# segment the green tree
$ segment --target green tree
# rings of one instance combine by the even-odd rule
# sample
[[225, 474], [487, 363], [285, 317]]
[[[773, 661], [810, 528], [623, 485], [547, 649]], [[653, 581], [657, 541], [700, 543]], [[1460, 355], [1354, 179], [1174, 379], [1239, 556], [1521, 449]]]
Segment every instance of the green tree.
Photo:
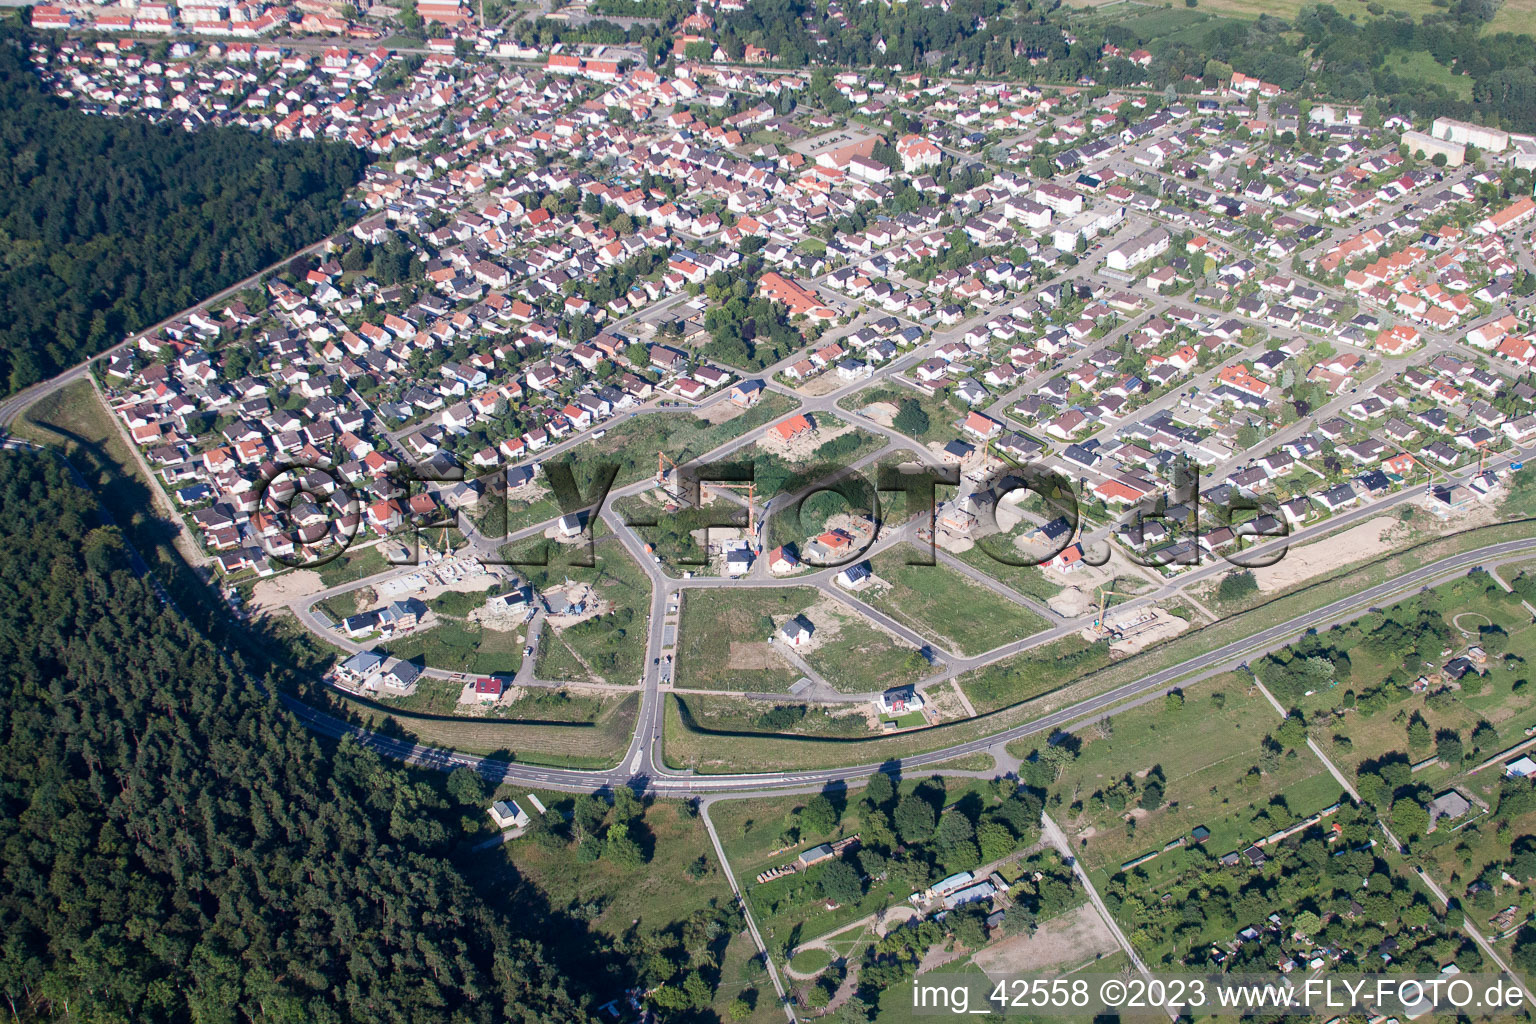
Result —
[[976, 827], [976, 838], [982, 862], [989, 863], [1004, 857], [1016, 847], [1013, 833], [1005, 826], [996, 822], [984, 821]]
[[836, 903], [845, 905], [857, 902], [863, 894], [863, 885], [858, 871], [843, 859], [835, 859], [823, 866], [818, 882], [819, 889], [824, 897]]
[[807, 832], [816, 835], [827, 835], [836, 828], [839, 816], [836, 808], [826, 794], [819, 794], [807, 803], [800, 813], [800, 823]]
[[603, 857], [620, 866], [631, 869], [641, 867], [645, 862], [645, 856], [641, 846], [633, 837], [627, 824], [623, 823], [616, 823], [609, 828], [604, 845]]
[[1450, 766], [1455, 767], [1460, 765], [1464, 757], [1464, 746], [1460, 735], [1457, 731], [1449, 729], [1442, 729], [1436, 733], [1436, 755], [1441, 761]]
[[864, 791], [864, 798], [877, 807], [884, 807], [890, 804], [894, 796], [894, 787], [890, 776], [883, 772], [876, 772], [867, 782]]
[[462, 766], [456, 768], [449, 774], [446, 784], [448, 792], [459, 803], [465, 805], [476, 805], [484, 802], [486, 798], [484, 783], [478, 774], [468, 767]]
[[924, 799], [914, 794], [908, 794], [900, 799], [896, 806], [893, 817], [897, 833], [903, 843], [910, 844], [924, 841], [932, 835], [935, 823], [935, 815], [932, 806]]
[[920, 438], [930, 428], [930, 418], [916, 399], [903, 399], [900, 403], [897, 413], [892, 422], [895, 429], [911, 437]]
[[1429, 825], [1429, 816], [1427, 810], [1415, 800], [1410, 797], [1399, 800], [1392, 805], [1391, 819], [1393, 827], [1402, 841], [1410, 842], [1426, 833]]

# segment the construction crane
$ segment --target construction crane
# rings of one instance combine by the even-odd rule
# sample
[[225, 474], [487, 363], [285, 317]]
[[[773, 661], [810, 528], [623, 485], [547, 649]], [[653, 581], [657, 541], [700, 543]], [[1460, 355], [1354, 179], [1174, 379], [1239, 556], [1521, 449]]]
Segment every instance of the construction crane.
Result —
[[1112, 590], [1107, 584], [1098, 588], [1098, 608], [1093, 627], [1103, 633], [1108, 632], [1103, 623], [1108, 596], [1118, 596], [1131, 597], [1136, 596], [1127, 592], [1120, 592]]
[[680, 466], [663, 452], [658, 451], [658, 470], [656, 476], [656, 486], [673, 498], [680, 501], [686, 501], [686, 496], [680, 488], [668, 488], [666, 482], [668, 466], [676, 476], [680, 471]]

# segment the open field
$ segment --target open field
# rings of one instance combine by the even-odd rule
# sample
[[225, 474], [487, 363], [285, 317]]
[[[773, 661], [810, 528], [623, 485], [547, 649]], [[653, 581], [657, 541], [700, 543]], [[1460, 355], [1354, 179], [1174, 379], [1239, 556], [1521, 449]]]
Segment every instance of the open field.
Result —
[[[682, 800], [656, 800], [649, 803], [636, 831], [647, 837], [641, 847], [650, 846], [650, 862], [629, 869], [605, 857], [581, 865], [580, 870], [571, 870], [576, 856], [572, 848], [547, 849], [532, 839], [515, 840], [484, 854], [487, 885], [532, 883], [556, 910], [589, 904], [590, 927], [615, 939], [634, 928], [644, 933], [659, 930], [684, 920], [695, 910], [730, 898], [729, 885], [715, 857], [703, 821], [685, 810]], [[541, 793], [540, 798], [553, 814], [568, 813], [573, 801], [569, 794]], [[506, 787], [508, 795], [521, 802], [527, 787]], [[703, 858], [705, 870], [695, 879], [686, 870]]]
[[730, 1020], [730, 1008], [739, 997], [751, 1007], [751, 1012], [741, 1020], [746, 1024], [775, 1024], [784, 1018], [762, 959], [749, 933], [744, 931], [732, 937], [722, 958], [720, 985], [712, 1008], [722, 1020]]
[[379, 646], [391, 655], [447, 671], [481, 675], [514, 673], [522, 660], [522, 648], [516, 632], [489, 629], [479, 624], [444, 618], [438, 625], [389, 640]]
[[1485, 34], [1508, 32], [1530, 34], [1536, 21], [1536, 0], [1503, 0], [1496, 14], [1484, 28]]
[[992, 754], [984, 752], [980, 752], [973, 754], [965, 755], [947, 760], [931, 766], [930, 770], [937, 771], [967, 771], [988, 772], [996, 769], [996, 760]]
[[[694, 769], [704, 774], [840, 767], [908, 756], [990, 735], [1030, 716], [1021, 706], [990, 715], [886, 736], [861, 735], [857, 738], [743, 732], [708, 713], [713, 710], [707, 699], [679, 694], [667, 697], [664, 726], [664, 758], [669, 767]], [[707, 713], [693, 717], [696, 707]]]
[[916, 403], [929, 418], [925, 429], [910, 435], [923, 446], [935, 442], [946, 442], [959, 436], [959, 430], [954, 424], [964, 416], [960, 409], [939, 396], [927, 396], [909, 387], [880, 386], [865, 389], [839, 401], [839, 406], [855, 413], [877, 403], [891, 403], [899, 408], [909, 402]]
[[683, 594], [678, 631], [676, 678], [679, 687], [770, 692], [785, 690], [802, 674], [778, 655], [768, 641], [776, 629], [817, 601], [817, 591], [808, 587], [723, 589]]
[[578, 462], [614, 462], [620, 466], [614, 486], [621, 487], [655, 475], [658, 450], [680, 464], [699, 457], [719, 446], [791, 412], [796, 405], [791, 398], [769, 391], [752, 407], [727, 418], [716, 415], [701, 415], [692, 411], [643, 413], [608, 426], [604, 438], [584, 441], [560, 456]]
[[[1189, 688], [1181, 705], [1160, 699], [1117, 714], [1105, 724], [1079, 730], [1080, 752], [1051, 789], [1067, 807], [1058, 817], [1090, 869], [1113, 875], [1123, 862], [1160, 848], [1202, 824], [1212, 831], [1208, 847], [1219, 856], [1273, 830], [1251, 825], [1254, 813], [1279, 793], [1291, 791], [1318, 776], [1324, 801], [1315, 807], [1287, 800], [1299, 818], [1337, 799], [1339, 788], [1318, 759], [1303, 747], [1293, 757], [1282, 753], [1268, 771], [1260, 769], [1264, 741], [1281, 723], [1272, 706], [1240, 675], [1228, 674]], [[1165, 781], [1165, 799], [1155, 811], [1143, 811], [1132, 798], [1116, 810], [1113, 790], [1130, 778], [1138, 785], [1155, 768]], [[1135, 828], [1129, 831], [1125, 818], [1134, 811]], [[1155, 860], [1146, 869], [1156, 871]]]
[[[1012, 565], [994, 558], [979, 546], [974, 544], [964, 551], [957, 553], [955, 557], [986, 574], [1018, 593], [1046, 603], [1060, 592], [1062, 587], [1048, 578], [1038, 565]], [[1001, 547], [1001, 541], [992, 540], [987, 542], [996, 547]]]
[[539, 643], [537, 673], [540, 679], [603, 682], [614, 684], [638, 683], [643, 673], [652, 592], [649, 576], [634, 562], [617, 538], [610, 535], [599, 537], [594, 546], [593, 566], [554, 565], [547, 567], [522, 566], [537, 589], [560, 585], [566, 580], [590, 585], [598, 600], [610, 603], [610, 609], [603, 614], [557, 631], [545, 621]]
[[1108, 666], [1111, 662], [1107, 644], [1089, 642], [1073, 633], [1010, 658], [983, 667], [961, 677], [960, 684], [978, 712], [994, 711], [1048, 693], [1082, 676]]
[[611, 702], [594, 722], [582, 724], [532, 724], [489, 718], [457, 718], [416, 714], [392, 708], [386, 703], [364, 700], [329, 690], [316, 692], [325, 699], [319, 704], [380, 733], [412, 739], [416, 742], [526, 763], [585, 769], [613, 768], [628, 746], [638, 708], [638, 696], [627, 696]]
[[736, 696], [678, 694], [673, 699], [686, 709], [688, 721], [696, 728], [750, 742], [754, 740], [799, 739], [803, 741], [857, 739], [871, 736], [871, 706], [854, 704], [820, 705], [797, 703], [793, 697], [786, 697], [782, 703]]
[[871, 561], [874, 572], [887, 586], [878, 586], [860, 593], [861, 599], [951, 650], [971, 657], [1042, 630], [1048, 624], [1038, 615], [1006, 599], [945, 565], [906, 565], [907, 560], [920, 554], [911, 545], [900, 545], [876, 555]]
[[[1199, 0], [1194, 11], [1179, 7], [1163, 10], [1164, 4], [1141, 3], [1136, 0], [1069, 0], [1069, 6], [1108, 15], [1112, 13], [1121, 18], [1137, 32], [1146, 36], [1170, 34], [1200, 22], [1196, 18], [1215, 16], [1253, 20], [1263, 14], [1291, 21], [1306, 4], [1306, 0]], [[1437, 9], [1428, 0], [1380, 0], [1386, 13], [1403, 12], [1417, 19]], [[1374, 17], [1368, 9], [1367, 0], [1339, 0], [1334, 5], [1343, 16], [1363, 22]]]
[[[1437, 62], [1427, 50], [1394, 50], [1388, 55], [1384, 66], [1386, 70], [1402, 78], [1444, 88], [1453, 98], [1464, 101], [1471, 101], [1474, 81], [1471, 76], [1454, 74], [1451, 68]], [[1532, 25], [1528, 20], [1525, 27], [1528, 31]]]
[[869, 692], [916, 682], [928, 673], [928, 663], [915, 648], [870, 623], [858, 612], [832, 598], [822, 597], [808, 614], [821, 639], [813, 635], [811, 648], [801, 652], [806, 661], [833, 686], [845, 692]]
[[1009, 937], [986, 947], [974, 954], [972, 961], [991, 977], [1026, 972], [1054, 972], [1071, 968], [1117, 951], [1119, 947], [1109, 927], [1090, 903], [1085, 903], [1044, 922], [1033, 932]]

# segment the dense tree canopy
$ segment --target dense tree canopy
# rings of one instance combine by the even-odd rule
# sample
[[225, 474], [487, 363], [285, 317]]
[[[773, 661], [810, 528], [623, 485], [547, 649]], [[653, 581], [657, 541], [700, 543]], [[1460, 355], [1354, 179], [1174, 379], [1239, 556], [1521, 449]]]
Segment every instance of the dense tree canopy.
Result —
[[237, 660], [203, 638], [136, 572], [117, 529], [102, 524], [95, 501], [58, 464], [39, 455], [0, 455], [0, 942], [0, 991], [20, 1020], [57, 1016], [86, 1021], [524, 1022], [591, 1019], [537, 942], [520, 937], [473, 893], [450, 859], [458, 809], [424, 778], [386, 766], [364, 749], [323, 745], [299, 726]]
[[343, 144], [311, 142], [281, 144], [237, 127], [210, 127], [195, 133], [138, 119], [92, 116], [47, 95], [26, 61], [25, 36], [0, 32], [0, 390], [13, 391], [50, 376], [121, 339], [125, 333], [155, 323], [319, 239], [338, 225], [339, 200], [358, 177], [365, 160], [361, 152]]

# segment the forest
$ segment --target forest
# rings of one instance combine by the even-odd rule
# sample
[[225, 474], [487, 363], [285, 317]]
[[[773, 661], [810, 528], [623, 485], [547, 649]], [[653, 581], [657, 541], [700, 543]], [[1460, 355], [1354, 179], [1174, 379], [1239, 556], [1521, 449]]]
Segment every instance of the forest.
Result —
[[[1505, 32], [1486, 34], [1483, 29], [1499, 5], [1483, 0], [1462, 0], [1416, 20], [1394, 12], [1358, 21], [1325, 2], [1304, 7], [1289, 21], [1264, 14], [1252, 21], [1220, 18], [1170, 31], [1175, 22], [1165, 17], [1157, 31], [1143, 31], [1137, 26], [1158, 24], [1152, 20], [1122, 19], [1103, 26], [1104, 40], [1122, 46], [1145, 46], [1155, 55], [1150, 69], [1111, 67], [1101, 80], [1113, 87], [1144, 77], [1153, 87], [1193, 88], [1229, 76], [1234, 69], [1292, 90], [1309, 82], [1316, 97], [1362, 104], [1371, 115], [1410, 114], [1420, 121], [1448, 115], [1524, 132], [1536, 129], [1536, 73], [1529, 65], [1532, 36]], [[1389, 56], [1423, 52], [1454, 74], [1471, 78], [1470, 100], [1455, 95], [1442, 84], [1396, 73]]]
[[592, 1020], [590, 1001], [569, 979], [595, 976], [562, 967], [535, 937], [532, 913], [521, 910], [516, 925], [472, 890], [454, 858], [464, 817], [482, 813], [484, 794], [475, 776], [452, 783], [386, 766], [368, 750], [324, 744], [303, 730], [271, 696], [277, 684], [196, 633], [141, 572], [121, 535], [62, 463], [40, 455], [7, 453], [0, 456], [0, 929], [0, 991], [16, 1021], [61, 1017], [86, 1021], [531, 1022]]
[[[817, 62], [861, 68], [902, 68], [910, 70], [936, 64], [953, 69], [976, 68], [987, 74], [1008, 74], [1031, 78], [1042, 76], [1030, 71], [1030, 57], [1047, 57], [1046, 76], [1059, 80], [1073, 80], [1097, 60], [1097, 44], [1070, 47], [1058, 26], [1048, 22], [1029, 0], [1004, 5], [996, 0], [958, 0], [941, 8], [917, 4], [847, 4], [836, 14], [830, 14], [826, 5], [800, 0], [759, 0], [721, 20], [720, 44], [728, 54], [749, 44], [768, 47], [783, 66], [802, 66], [813, 57]], [[1042, 4], [1041, 13], [1054, 5]]]
[[322, 238], [340, 224], [341, 200], [361, 174], [366, 155], [348, 145], [325, 142], [280, 143], [240, 128], [212, 126], [194, 133], [132, 117], [112, 118], [88, 114], [46, 94], [27, 61], [30, 35], [0, 30], [0, 391], [15, 392], [111, 346], [131, 331], [149, 326]]

